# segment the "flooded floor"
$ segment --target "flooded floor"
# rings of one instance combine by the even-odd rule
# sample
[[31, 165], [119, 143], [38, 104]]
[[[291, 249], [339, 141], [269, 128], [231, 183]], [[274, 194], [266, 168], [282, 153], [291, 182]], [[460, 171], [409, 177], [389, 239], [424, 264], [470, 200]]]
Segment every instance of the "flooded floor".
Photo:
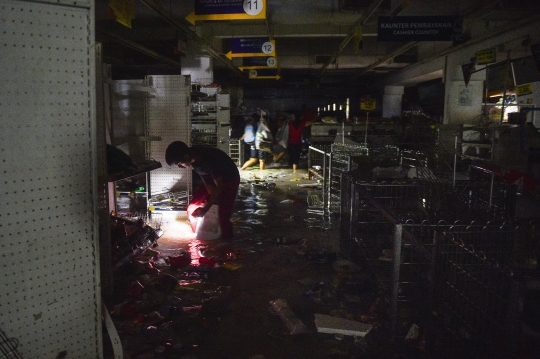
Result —
[[[241, 181], [233, 217], [235, 239], [231, 242], [197, 240], [185, 218], [164, 217], [162, 228], [164, 233], [155, 247], [145, 253], [119, 274], [116, 287], [125, 294], [111, 304], [111, 313], [121, 338], [125, 358], [247, 358], [272, 359], [303, 358], [394, 358], [396, 353], [386, 343], [384, 326], [378, 312], [376, 286], [370, 286], [360, 268], [338, 257], [339, 219], [322, 216], [317, 206], [321, 200], [319, 183], [309, 179], [306, 169], [295, 171], [284, 168], [261, 169], [241, 170]], [[368, 337], [318, 332], [314, 314], [321, 314], [374, 325]]]

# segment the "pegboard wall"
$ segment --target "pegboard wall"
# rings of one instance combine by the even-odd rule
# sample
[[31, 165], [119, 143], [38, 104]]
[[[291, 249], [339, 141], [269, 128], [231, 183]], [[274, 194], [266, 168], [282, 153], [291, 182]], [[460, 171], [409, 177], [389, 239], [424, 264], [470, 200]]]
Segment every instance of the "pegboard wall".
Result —
[[0, 327], [7, 336], [19, 340], [18, 351], [23, 358], [102, 358], [101, 322], [98, 255], [97, 215], [95, 199], [96, 184], [94, 17], [93, 1], [72, 1], [65, 7], [60, 0], [53, 3], [0, 0], [0, 121], [0, 196], [3, 202], [0, 211]]
[[191, 183], [191, 169], [181, 169], [176, 166], [169, 167], [165, 161], [165, 152], [169, 144], [174, 141], [182, 141], [189, 145], [191, 144], [190, 136], [191, 130], [190, 126], [191, 110], [191, 85], [190, 76], [174, 75], [166, 75], [162, 76], [147, 76], [144, 83], [153, 90], [146, 100], [146, 115], [148, 136], [156, 136], [161, 137], [161, 141], [155, 141], [149, 142], [149, 157], [162, 163], [163, 167], [150, 172], [150, 195], [159, 194], [169, 192], [190, 191]]

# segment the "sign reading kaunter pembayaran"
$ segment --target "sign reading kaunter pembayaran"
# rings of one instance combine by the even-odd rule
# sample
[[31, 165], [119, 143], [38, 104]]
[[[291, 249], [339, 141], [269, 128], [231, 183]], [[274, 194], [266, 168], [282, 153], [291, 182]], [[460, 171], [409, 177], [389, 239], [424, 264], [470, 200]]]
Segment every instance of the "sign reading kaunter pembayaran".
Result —
[[378, 41], [452, 41], [461, 35], [462, 31], [462, 18], [458, 16], [404, 16], [388, 17], [382, 16], [378, 18]]

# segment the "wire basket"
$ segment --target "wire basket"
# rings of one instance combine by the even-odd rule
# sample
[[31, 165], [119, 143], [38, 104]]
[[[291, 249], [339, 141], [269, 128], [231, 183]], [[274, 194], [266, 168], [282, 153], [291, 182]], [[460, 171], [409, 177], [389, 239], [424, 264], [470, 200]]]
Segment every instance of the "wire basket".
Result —
[[322, 208], [324, 204], [323, 198], [322, 191], [318, 191], [312, 190], [314, 191], [308, 191], [307, 199], [308, 207], [311, 208]]

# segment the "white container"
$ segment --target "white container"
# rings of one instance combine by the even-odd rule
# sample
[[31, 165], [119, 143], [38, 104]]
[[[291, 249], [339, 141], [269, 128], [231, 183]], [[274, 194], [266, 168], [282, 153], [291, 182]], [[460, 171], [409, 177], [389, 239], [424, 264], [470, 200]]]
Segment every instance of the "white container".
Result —
[[197, 219], [197, 224], [195, 232], [197, 240], [215, 240], [221, 236], [221, 229], [219, 224], [218, 209], [218, 205], [212, 205], [206, 214], [202, 217]]

